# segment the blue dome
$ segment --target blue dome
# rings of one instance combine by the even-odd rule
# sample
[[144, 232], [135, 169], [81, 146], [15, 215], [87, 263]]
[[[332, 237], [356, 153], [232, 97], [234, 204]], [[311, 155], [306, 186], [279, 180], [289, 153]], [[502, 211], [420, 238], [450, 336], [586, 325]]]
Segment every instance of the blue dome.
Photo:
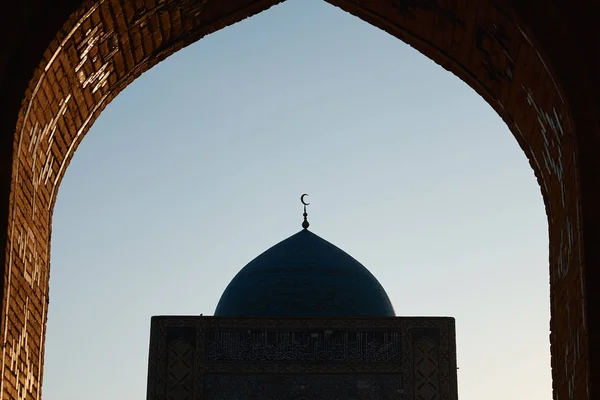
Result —
[[305, 229], [272, 247], [247, 264], [233, 279], [224, 292], [216, 308], [214, 316], [241, 317], [314, 317], [353, 316], [394, 317], [395, 313], [392, 305], [384, 289], [374, 276], [362, 265], [348, 254], [320, 237]]

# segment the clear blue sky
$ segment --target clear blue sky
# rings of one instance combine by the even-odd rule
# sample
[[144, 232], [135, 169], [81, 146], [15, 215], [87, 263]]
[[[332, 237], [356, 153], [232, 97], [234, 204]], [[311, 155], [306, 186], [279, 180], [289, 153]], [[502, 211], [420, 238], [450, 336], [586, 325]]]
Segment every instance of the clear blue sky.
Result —
[[175, 54], [135, 81], [106, 108], [77, 151], [60, 188], [53, 219], [49, 315], [43, 391], [45, 400], [145, 399], [150, 317], [162, 314], [211, 315], [224, 288], [239, 269], [264, 250], [301, 229], [300, 193], [309, 192], [311, 230], [354, 256], [375, 274], [387, 291], [399, 315], [451, 316], [456, 317], [460, 400], [550, 399], [548, 230], [541, 192], [524, 154], [502, 120], [470, 87], [402, 42], [323, 1], [290, 0], [281, 5], [210, 36]]

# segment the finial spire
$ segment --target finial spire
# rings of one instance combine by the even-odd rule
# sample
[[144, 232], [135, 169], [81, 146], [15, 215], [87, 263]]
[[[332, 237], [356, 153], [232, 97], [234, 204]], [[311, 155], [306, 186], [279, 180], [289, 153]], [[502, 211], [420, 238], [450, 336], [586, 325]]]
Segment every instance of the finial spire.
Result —
[[302, 224], [303, 229], [307, 229], [309, 226], [310, 225], [307, 219], [308, 214], [307, 213], [306, 206], [310, 204], [305, 202], [304, 197], [308, 196], [308, 194], [302, 194], [300, 200], [304, 207], [304, 212], [303, 214], [304, 220]]

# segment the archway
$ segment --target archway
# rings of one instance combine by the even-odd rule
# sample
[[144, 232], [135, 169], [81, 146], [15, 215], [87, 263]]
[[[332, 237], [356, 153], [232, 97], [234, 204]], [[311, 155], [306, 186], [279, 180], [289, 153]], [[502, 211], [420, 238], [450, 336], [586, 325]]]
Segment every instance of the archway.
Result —
[[[221, 3], [206, 1], [158, 1], [150, 5], [124, 0], [88, 2], [73, 13], [48, 49], [32, 80], [19, 115], [14, 141], [3, 306], [3, 377], [0, 395], [9, 398], [38, 398], [41, 381], [44, 331], [48, 298], [49, 245], [52, 210], [61, 178], [78, 144], [106, 104], [139, 75], [175, 51], [207, 34], [274, 5], [279, 1], [244, 1]], [[540, 183], [549, 219], [553, 373], [555, 397], [586, 398], [592, 381], [588, 378], [589, 358], [585, 292], [581, 226], [582, 222], [577, 146], [570, 105], [555, 73], [530, 32], [510, 8], [483, 1], [451, 6], [432, 2], [374, 2], [367, 6], [340, 0], [332, 3], [403, 40], [460, 77], [485, 98], [506, 122], [528, 157]]]

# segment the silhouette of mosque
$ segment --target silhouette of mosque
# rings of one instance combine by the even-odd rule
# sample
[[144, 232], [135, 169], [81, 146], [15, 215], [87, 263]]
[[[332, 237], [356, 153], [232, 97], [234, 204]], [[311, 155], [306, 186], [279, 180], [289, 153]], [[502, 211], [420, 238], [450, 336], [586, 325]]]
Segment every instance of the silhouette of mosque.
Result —
[[273, 246], [246, 265], [233, 279], [224, 291], [213, 316], [152, 316], [148, 376], [148, 400], [302, 400], [366, 399], [457, 400], [456, 348], [454, 319], [450, 317], [398, 317], [383, 287], [365, 267], [345, 252], [310, 231], [303, 194], [304, 218], [301, 231]]

